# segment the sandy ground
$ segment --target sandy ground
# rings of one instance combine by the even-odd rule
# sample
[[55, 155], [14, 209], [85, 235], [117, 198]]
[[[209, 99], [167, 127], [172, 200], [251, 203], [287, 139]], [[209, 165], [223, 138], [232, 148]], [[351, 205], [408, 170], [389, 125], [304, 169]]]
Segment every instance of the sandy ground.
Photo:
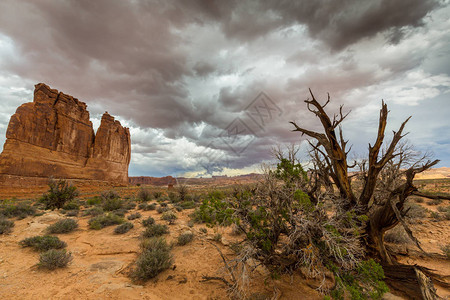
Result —
[[[216, 281], [200, 282], [203, 275], [213, 276], [222, 275], [219, 271], [224, 266], [217, 251], [211, 243], [216, 243], [225, 255], [230, 256], [232, 252], [226, 245], [233, 239], [223, 230], [223, 243], [211, 241], [215, 231], [209, 227], [207, 235], [199, 231], [200, 225], [190, 228], [186, 225], [188, 210], [178, 214], [180, 218], [174, 225], [170, 225], [170, 233], [167, 237], [168, 242], [174, 239], [183, 231], [190, 230], [197, 236], [190, 244], [183, 246], [175, 246], [172, 251], [175, 260], [174, 269], [166, 270], [154, 279], [143, 285], [133, 284], [127, 275], [130, 266], [136, 259], [139, 248], [139, 236], [143, 229], [139, 219], [131, 221], [136, 226], [124, 235], [113, 234], [114, 226], [108, 227], [101, 230], [89, 230], [87, 224], [89, 217], [78, 217], [80, 228], [71, 233], [56, 235], [68, 244], [67, 250], [73, 254], [73, 260], [68, 268], [51, 271], [43, 271], [33, 266], [38, 262], [39, 254], [28, 248], [21, 248], [17, 242], [27, 237], [43, 234], [47, 226], [65, 217], [57, 212], [49, 212], [42, 216], [15, 221], [15, 226], [12, 234], [0, 236], [0, 299], [228, 299], [225, 285]], [[270, 282], [261, 274], [256, 272], [249, 291], [262, 295], [272, 296], [275, 284], [281, 292], [281, 299], [323, 299], [320, 295], [296, 278], [284, 277], [274, 282]], [[155, 211], [142, 212], [143, 217], [153, 216], [158, 223], [165, 223]], [[298, 281], [298, 284], [291, 285], [291, 280]]]
[[[40, 253], [19, 246], [18, 242], [27, 237], [44, 234], [47, 226], [66, 216], [55, 211], [36, 217], [28, 217], [22, 220], [16, 220], [12, 234], [0, 235], [0, 299], [208, 299], [228, 299], [226, 287], [223, 283], [217, 281], [201, 282], [203, 276], [222, 276], [223, 263], [218, 252], [211, 243], [217, 245], [228, 259], [233, 257], [233, 252], [229, 246], [231, 242], [240, 238], [231, 234], [231, 229], [218, 229], [208, 228], [206, 234], [199, 231], [206, 226], [197, 224], [192, 228], [188, 227], [189, 215], [193, 210], [185, 210], [178, 213], [178, 219], [174, 225], [169, 225], [170, 233], [165, 236], [168, 242], [174, 241], [180, 233], [190, 229], [195, 235], [194, 241], [184, 246], [174, 246], [172, 252], [174, 256], [174, 268], [164, 271], [155, 278], [142, 285], [133, 283], [127, 275], [139, 252], [139, 237], [143, 229], [140, 221], [149, 216], [154, 217], [157, 223], [167, 224], [156, 211], [139, 211], [142, 215], [141, 219], [131, 220], [135, 227], [126, 234], [118, 235], [113, 233], [115, 226], [107, 227], [101, 230], [89, 230], [87, 223], [90, 217], [77, 217], [80, 227], [72, 233], [56, 235], [68, 244], [67, 250], [73, 254], [73, 262], [66, 268], [53, 271], [44, 271], [35, 267]], [[450, 261], [442, 256], [441, 247], [450, 243], [450, 221], [434, 221], [430, 217], [414, 221], [412, 229], [426, 251], [442, 257], [433, 259], [420, 255], [407, 255], [399, 257], [402, 262], [423, 265], [450, 279]], [[324, 299], [298, 275], [290, 276], [286, 275], [277, 280], [272, 280], [263, 270], [259, 269], [253, 273], [248, 290], [253, 299], [269, 299], [274, 295], [278, 295], [277, 299]], [[19, 199], [30, 199], [46, 190], [34, 190], [14, 191]], [[83, 196], [97, 195], [106, 188], [86, 187], [81, 189]], [[445, 299], [450, 299], [450, 290], [437, 286], [439, 295]], [[138, 188], [123, 187], [120, 191], [124, 195], [136, 193]], [[403, 245], [406, 254], [417, 250], [413, 244]], [[217, 231], [223, 234], [222, 242], [214, 242], [213, 237]], [[428, 205], [426, 199], [421, 205], [432, 211], [436, 211], [438, 206]], [[433, 183], [427, 183], [426, 188], [442, 190]], [[404, 299], [388, 293], [384, 299]], [[2, 192], [13, 194], [13, 190], [6, 189]], [[443, 191], [449, 192], [449, 187], [445, 187]]]

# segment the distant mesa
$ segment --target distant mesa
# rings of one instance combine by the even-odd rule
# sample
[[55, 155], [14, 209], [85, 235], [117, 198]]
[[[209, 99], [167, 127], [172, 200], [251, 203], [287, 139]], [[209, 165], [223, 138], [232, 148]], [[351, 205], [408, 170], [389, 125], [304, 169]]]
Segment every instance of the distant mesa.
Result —
[[130, 162], [131, 146], [129, 129], [124, 127], [112, 116], [106, 113], [102, 116], [101, 124], [95, 134], [86, 104], [71, 96], [50, 88], [47, 84], [40, 83], [35, 86], [33, 102], [26, 103], [20, 106], [10, 120], [6, 134], [6, 141], [0, 157], [0, 184], [15, 185], [40, 184], [45, 183], [50, 176], [57, 178], [104, 181], [119, 184], [128, 184], [128, 167]]

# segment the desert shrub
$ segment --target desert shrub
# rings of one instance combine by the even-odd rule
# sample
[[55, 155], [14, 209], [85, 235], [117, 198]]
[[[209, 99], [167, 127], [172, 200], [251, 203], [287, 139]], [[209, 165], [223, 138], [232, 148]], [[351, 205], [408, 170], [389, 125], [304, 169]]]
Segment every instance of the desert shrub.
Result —
[[213, 240], [217, 242], [221, 242], [222, 238], [222, 234], [218, 233], [217, 233], [213, 236]]
[[387, 231], [384, 237], [384, 239], [386, 242], [398, 244], [403, 244], [410, 243], [410, 239], [408, 235], [404, 229], [403, 226], [399, 225], [392, 229]]
[[0, 215], [2, 215], [9, 218], [16, 217], [19, 219], [23, 219], [27, 216], [34, 215], [36, 214], [36, 208], [26, 203], [20, 203], [14, 204], [10, 201], [5, 201], [1, 204], [0, 209]]
[[131, 277], [136, 281], [145, 281], [152, 278], [156, 277], [158, 274], [167, 269], [170, 268], [173, 262], [173, 257], [170, 252], [170, 248], [166, 242], [163, 238], [152, 238], [144, 241], [145, 245], [142, 252], [136, 261], [135, 266], [132, 272]]
[[185, 245], [189, 243], [193, 240], [194, 236], [194, 235], [191, 231], [187, 231], [179, 235], [177, 240], [177, 244], [181, 246]]
[[156, 209], [156, 205], [153, 203], [149, 204], [145, 203], [142, 203], [138, 205], [138, 209], [141, 209], [145, 211], [155, 210]]
[[62, 207], [65, 210], [79, 210], [80, 207], [78, 203], [72, 201], [67, 203]]
[[97, 230], [101, 229], [108, 226], [117, 225], [121, 224], [124, 222], [123, 218], [112, 213], [105, 213], [107, 214], [100, 215], [93, 218], [88, 221], [89, 227], [89, 228]]
[[59, 249], [64, 248], [68, 245], [63, 241], [62, 241], [57, 237], [55, 236], [45, 235], [43, 236], [37, 236], [26, 238], [19, 242], [19, 244], [23, 247], [30, 247], [34, 249], [32, 250], [39, 251], [47, 251], [51, 249]]
[[408, 211], [406, 215], [406, 217], [413, 219], [418, 218], [423, 218], [427, 216], [427, 214], [428, 210], [425, 208], [417, 204], [413, 203], [407, 203], [405, 206]]
[[134, 213], [127, 216], [128, 221], [129, 220], [133, 220], [141, 218], [143, 216], [138, 212], [136, 213]]
[[194, 201], [185, 201], [180, 204], [183, 209], [192, 209], [196, 207], [196, 205]]
[[135, 209], [136, 207], [136, 203], [132, 202], [126, 202], [125, 204], [124, 202], [123, 208], [129, 210]]
[[40, 201], [45, 205], [45, 209], [59, 209], [63, 207], [66, 203], [74, 200], [79, 194], [76, 187], [71, 185], [68, 181], [64, 180], [58, 180], [50, 179], [49, 184], [49, 188], [48, 192], [43, 195]]
[[66, 212], [66, 216], [71, 217], [73, 217], [78, 216], [79, 212], [79, 210], [70, 210]]
[[446, 257], [448, 258], [446, 259], [450, 259], [450, 244], [448, 244], [446, 245], [441, 247], [441, 249]]
[[441, 199], [434, 199], [427, 202], [428, 205], [434, 205], [432, 206], [437, 205], [438, 205], [442, 204], [443, 200]]
[[162, 202], [160, 204], [161, 207], [168, 207], [168, 203]]
[[159, 199], [162, 195], [162, 192], [158, 191], [154, 191], [156, 192], [153, 192], [153, 195], [155, 199]]
[[430, 214], [430, 218], [431, 218], [435, 221], [440, 221], [444, 220], [444, 216], [442, 215], [438, 212], [436, 212], [432, 211]]
[[86, 202], [88, 205], [100, 205], [102, 202], [102, 198], [98, 196], [94, 196], [94, 197], [88, 199]]
[[194, 227], [195, 223], [194, 224], [193, 220], [189, 220], [187, 223], [187, 226], [191, 228]]
[[84, 211], [82, 215], [85, 216], [98, 216], [103, 214], [104, 213], [103, 208], [99, 207], [95, 207], [88, 209]]
[[137, 196], [138, 200], [142, 202], [147, 202], [151, 200], [152, 199], [151, 194], [151, 193], [148, 189], [144, 188], [141, 188], [138, 193]]
[[54, 270], [54, 269], [66, 267], [72, 260], [73, 259], [71, 253], [66, 251], [65, 249], [58, 250], [56, 249], [51, 249], [47, 251], [40, 254], [40, 257], [38, 265], [40, 268], [44, 268], [50, 270]]
[[360, 262], [353, 272], [343, 272], [334, 266], [330, 266], [330, 269], [334, 272], [336, 283], [335, 289], [331, 293], [333, 299], [347, 299], [346, 295], [350, 294], [350, 299], [382, 299], [383, 294], [389, 291], [388, 287], [384, 281], [384, 273], [382, 267], [373, 260], [369, 260]]
[[147, 219], [142, 220], [142, 223], [144, 227], [145, 227], [155, 224], [155, 222], [154, 217], [153, 219], [150, 215]]
[[450, 220], [450, 206], [440, 206], [437, 208], [439, 212], [443, 213], [443, 218], [446, 220]]
[[177, 204], [172, 207], [178, 212], [180, 212], [184, 210], [183, 207], [182, 207], [178, 204]]
[[13, 227], [14, 227], [14, 222], [7, 219], [1, 216], [0, 217], [0, 234], [6, 234], [11, 232]]
[[161, 206], [159, 206], [156, 211], [161, 214], [162, 213], [166, 212], [170, 210], [170, 208]]
[[421, 197], [418, 197], [414, 196], [409, 198], [417, 203], [423, 203], [424, 201], [425, 200]]
[[143, 235], [144, 238], [156, 237], [169, 233], [169, 230], [167, 225], [155, 224], [151, 224], [153, 225], [146, 226], [146, 228], [142, 235]]
[[173, 192], [169, 192], [168, 195], [169, 201], [172, 203], [176, 202], [180, 199], [178, 199], [176, 194]]
[[123, 201], [121, 200], [119, 195], [116, 191], [112, 190], [108, 190], [110, 191], [106, 191], [102, 192], [100, 196], [102, 200], [102, 204], [103, 210], [108, 211], [112, 211], [120, 209], [123, 205]]
[[186, 185], [184, 184], [179, 184], [177, 188], [178, 197], [179, 201], [183, 202], [187, 200], [188, 193], [188, 189]]
[[212, 192], [204, 199], [202, 204], [196, 209], [192, 215], [194, 221], [199, 223], [218, 224], [226, 226], [232, 224], [231, 220], [233, 209], [228, 205], [230, 204], [224, 197], [223, 193], [219, 193], [219, 191]]
[[47, 232], [53, 234], [68, 233], [78, 228], [78, 224], [76, 220], [72, 219], [65, 219], [58, 221], [47, 228]]
[[123, 234], [127, 232], [133, 228], [135, 226], [130, 222], [126, 222], [122, 224], [117, 226], [114, 231], [114, 233], [119, 234]]
[[162, 214], [161, 219], [169, 222], [169, 224], [173, 224], [177, 218], [176, 214], [174, 212], [170, 211], [167, 211]]
[[207, 228], [202, 227], [202, 228], [199, 229], [200, 232], [206, 234], [208, 232]]
[[127, 212], [128, 214], [128, 210], [123, 208], [119, 208], [121, 209], [118, 209], [111, 211], [112, 213], [121, 217], [124, 217]]

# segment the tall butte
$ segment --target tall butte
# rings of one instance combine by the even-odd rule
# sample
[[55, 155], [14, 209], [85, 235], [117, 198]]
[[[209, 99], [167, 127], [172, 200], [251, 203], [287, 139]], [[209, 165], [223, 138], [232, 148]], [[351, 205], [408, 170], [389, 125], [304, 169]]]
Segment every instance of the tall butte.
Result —
[[95, 135], [86, 104], [71, 96], [51, 88], [43, 83], [39, 83], [35, 87], [33, 102], [26, 103], [20, 106], [10, 120], [6, 134], [6, 140], [3, 151], [0, 156], [0, 184], [14, 185], [39, 184], [43, 183], [51, 176], [58, 178], [105, 181], [120, 184], [128, 184], [128, 169], [131, 151], [130, 133], [128, 128], [123, 127], [120, 123], [107, 113], [102, 116], [101, 124]]

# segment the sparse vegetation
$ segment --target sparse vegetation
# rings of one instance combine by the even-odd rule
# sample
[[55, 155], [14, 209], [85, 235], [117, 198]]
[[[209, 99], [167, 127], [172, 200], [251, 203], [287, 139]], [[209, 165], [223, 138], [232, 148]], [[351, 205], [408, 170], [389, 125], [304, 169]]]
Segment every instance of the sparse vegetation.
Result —
[[161, 219], [169, 222], [169, 224], [173, 224], [177, 218], [176, 214], [174, 212], [170, 211], [167, 211], [162, 214]]
[[153, 192], [153, 195], [155, 199], [159, 199], [162, 195], [162, 192], [158, 191], [154, 191], [156, 192]]
[[72, 219], [64, 219], [59, 221], [58, 221], [47, 228], [47, 232], [52, 234], [56, 234], [67, 233], [71, 232], [77, 228], [78, 228], [78, 224], [76, 220]]
[[135, 226], [130, 222], [126, 222], [122, 224], [117, 226], [114, 231], [114, 233], [119, 234], [123, 234], [127, 232], [133, 228]]
[[142, 223], [144, 227], [147, 227], [151, 225], [155, 224], [155, 222], [154, 217], [153, 219], [150, 215], [147, 219], [142, 220]]
[[138, 205], [138, 209], [140, 209], [146, 211], [154, 210], [156, 209], [156, 205], [153, 203], [150, 204], [146, 203], [142, 203]]
[[63, 241], [62, 241], [57, 237], [55, 236], [45, 235], [43, 236], [37, 236], [26, 238], [19, 242], [19, 244], [23, 247], [30, 247], [34, 249], [32, 250], [39, 251], [47, 251], [51, 249], [61, 249], [66, 247], [68, 245]]
[[73, 201], [66, 203], [63, 207], [64, 210], [79, 210], [80, 207], [79, 204]]
[[410, 243], [411, 241], [406, 232], [402, 226], [397, 226], [392, 229], [386, 232], [385, 237], [385, 241], [391, 243], [399, 244], [403, 244]]
[[88, 209], [84, 211], [82, 215], [85, 216], [98, 216], [103, 214], [104, 213], [103, 208], [99, 207], [95, 207]]
[[446, 259], [450, 259], [450, 244], [448, 244], [446, 245], [441, 247], [441, 249], [446, 257], [448, 258]]
[[133, 270], [131, 276], [133, 280], [138, 281], [145, 281], [155, 277], [160, 273], [166, 269], [170, 268], [173, 263], [173, 257], [170, 252], [170, 248], [166, 242], [163, 238], [152, 238], [143, 241], [142, 246], [142, 252], [139, 256], [136, 262]]
[[45, 269], [52, 270], [59, 268], [63, 268], [67, 266], [72, 260], [73, 259], [71, 253], [66, 251], [65, 249], [58, 250], [56, 249], [51, 249], [49, 250], [44, 252], [40, 254], [40, 256], [38, 266]]
[[166, 212], [170, 210], [171, 209], [166, 206], [159, 206], [156, 211], [161, 214], [162, 213]]
[[59, 209], [63, 207], [66, 203], [74, 200], [79, 194], [76, 187], [71, 185], [68, 181], [62, 179], [58, 180], [50, 179], [49, 182], [49, 188], [48, 192], [44, 194], [40, 201], [45, 205], [45, 209]]
[[7, 219], [1, 216], [0, 217], [0, 234], [7, 234], [11, 232], [12, 232], [12, 228], [14, 227], [14, 222]]
[[17, 217], [18, 219], [22, 219], [28, 216], [35, 215], [36, 211], [35, 207], [32, 206], [27, 203], [13, 203], [16, 201], [9, 201], [5, 200], [7, 201], [2, 201], [2, 203], [0, 206], [0, 216], [3, 215], [3, 216], [8, 218]]
[[163, 235], [169, 233], [169, 229], [167, 225], [155, 224], [151, 224], [153, 225], [146, 226], [146, 228], [142, 235], [145, 238], [158, 237]]
[[151, 194], [151, 193], [148, 189], [144, 188], [141, 188], [138, 193], [137, 196], [138, 200], [142, 202], [147, 202], [151, 200], [152, 199]]
[[194, 235], [191, 231], [187, 231], [179, 235], [177, 240], [177, 244], [181, 246], [185, 245], [189, 243], [193, 240], [194, 236]]
[[105, 213], [107, 214], [100, 215], [93, 218], [88, 221], [89, 227], [90, 228], [95, 230], [99, 230], [105, 227], [109, 226], [122, 224], [125, 220], [123, 218], [112, 213]]
[[123, 205], [123, 201], [120, 198], [119, 194], [116, 191], [112, 190], [108, 190], [110, 191], [105, 191], [101, 193], [102, 205], [104, 211], [113, 211], [121, 209]]
[[127, 216], [128, 221], [129, 220], [133, 220], [141, 218], [143, 216], [138, 212], [131, 214]]

